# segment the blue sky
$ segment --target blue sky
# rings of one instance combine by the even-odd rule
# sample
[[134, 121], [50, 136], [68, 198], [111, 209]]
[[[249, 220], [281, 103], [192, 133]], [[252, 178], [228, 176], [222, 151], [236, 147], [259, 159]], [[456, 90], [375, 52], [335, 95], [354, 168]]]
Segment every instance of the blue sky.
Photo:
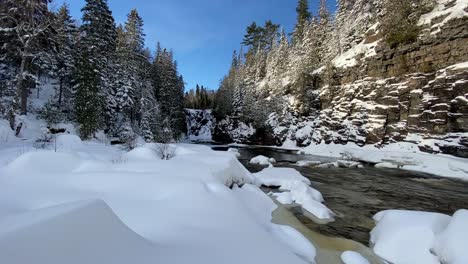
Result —
[[[184, 76], [187, 90], [193, 88], [198, 83], [212, 89], [218, 89], [219, 80], [227, 73], [230, 64], [233, 50], [238, 50], [247, 25], [254, 21], [262, 25], [267, 18], [283, 26], [287, 32], [292, 31], [296, 17], [295, 8], [298, 0], [107, 0], [117, 23], [122, 23], [126, 22], [126, 16], [131, 9], [136, 8], [144, 20], [146, 37], [146, 45], [153, 50], [159, 40], [164, 47], [173, 49], [179, 68], [180, 73]], [[85, 5], [85, 0], [54, 0], [52, 7], [57, 9], [64, 1], [69, 5], [72, 15], [76, 20], [81, 20], [81, 8]], [[316, 11], [319, 0], [311, 0], [311, 11]], [[334, 9], [335, 0], [328, 0], [330, 9]]]

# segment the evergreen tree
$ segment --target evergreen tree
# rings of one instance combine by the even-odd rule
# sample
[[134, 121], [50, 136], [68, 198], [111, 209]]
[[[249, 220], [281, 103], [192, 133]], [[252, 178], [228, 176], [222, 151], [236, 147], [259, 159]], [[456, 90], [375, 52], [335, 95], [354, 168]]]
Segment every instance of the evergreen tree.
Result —
[[297, 22], [294, 30], [293, 37], [293, 43], [300, 43], [302, 40], [304, 36], [304, 29], [311, 17], [311, 13], [309, 11], [309, 7], [308, 0], [299, 0], [298, 3], [296, 10], [297, 14]]
[[251, 50], [256, 50], [262, 44], [262, 40], [263, 28], [259, 26], [257, 26], [256, 22], [253, 22], [247, 27], [246, 32], [242, 44], [246, 46], [250, 47]]
[[170, 130], [175, 140], [186, 130], [185, 122], [184, 105], [184, 83], [182, 77], [178, 75], [177, 67], [177, 63], [173, 61], [173, 57], [172, 53], [165, 49], [161, 49], [158, 43], [157, 51], [153, 65], [153, 82], [155, 90], [155, 94], [159, 101], [160, 112], [163, 120], [170, 123], [171, 128]]
[[71, 93], [70, 89], [73, 71], [74, 52], [77, 36], [77, 29], [75, 25], [75, 21], [71, 18], [67, 4], [63, 4], [61, 8], [58, 11], [55, 21], [54, 26], [56, 34], [56, 42], [57, 52], [55, 56], [55, 74], [58, 78], [59, 84], [57, 99], [58, 106], [62, 108], [63, 101], [65, 100], [67, 104], [65, 108], [69, 109], [71, 107], [68, 104], [71, 97]]
[[271, 20], [267, 20], [265, 23], [263, 32], [262, 37], [264, 43], [263, 45], [266, 50], [266, 51], [270, 51], [273, 47], [279, 36], [279, 32], [278, 31], [280, 26], [278, 24], [274, 24]]
[[75, 71], [75, 78], [76, 84], [74, 87], [75, 99], [74, 97], [76, 120], [80, 127], [80, 136], [84, 139], [88, 139], [92, 137], [98, 129], [101, 120], [101, 101], [98, 96], [99, 90], [99, 77], [92, 64], [91, 66], [89, 56], [85, 53], [83, 53], [77, 63]]
[[[113, 126], [112, 121], [115, 117], [112, 114], [112, 104], [109, 104], [109, 98], [115, 95], [112, 86], [113, 73], [112, 60], [116, 50], [116, 38], [117, 34], [114, 19], [108, 5], [106, 0], [86, 0], [86, 4], [82, 11], [83, 13], [81, 30], [80, 52], [86, 56], [89, 60], [87, 65], [98, 74], [98, 91], [97, 95], [101, 109], [100, 113], [106, 113], [105, 122], [108, 128]], [[75, 83], [79, 84], [80, 78], [75, 77]]]

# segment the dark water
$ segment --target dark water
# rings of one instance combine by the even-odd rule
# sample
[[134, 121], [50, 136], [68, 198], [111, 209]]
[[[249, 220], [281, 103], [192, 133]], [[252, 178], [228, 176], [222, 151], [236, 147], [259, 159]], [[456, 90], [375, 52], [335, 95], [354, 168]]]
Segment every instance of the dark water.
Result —
[[264, 167], [247, 163], [253, 157], [260, 155], [276, 158], [277, 162], [274, 167], [288, 167], [295, 168], [312, 181], [312, 186], [322, 192], [327, 206], [337, 214], [335, 221], [326, 225], [317, 224], [304, 215], [300, 207], [296, 207], [291, 209], [295, 216], [305, 225], [316, 232], [329, 236], [347, 238], [369, 246], [369, 233], [374, 226], [373, 215], [384, 210], [393, 209], [417, 210], [443, 213], [451, 215], [459, 209], [468, 208], [468, 182], [438, 177], [427, 174], [393, 169], [377, 169], [369, 166], [362, 169], [341, 169], [335, 168], [331, 169], [294, 166], [294, 163], [300, 160], [318, 160], [324, 162], [331, 161], [335, 159], [304, 155], [298, 155], [292, 152], [282, 152], [270, 149], [249, 148], [251, 149], [240, 149], [241, 156], [240, 161], [252, 172], [259, 172]]

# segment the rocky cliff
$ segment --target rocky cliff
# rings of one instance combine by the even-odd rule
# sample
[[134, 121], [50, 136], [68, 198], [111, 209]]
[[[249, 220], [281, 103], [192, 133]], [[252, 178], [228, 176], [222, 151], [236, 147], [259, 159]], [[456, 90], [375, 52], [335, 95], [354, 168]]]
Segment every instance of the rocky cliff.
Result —
[[187, 126], [187, 135], [189, 140], [194, 141], [212, 141], [212, 135], [215, 123], [215, 119], [212, 114], [212, 110], [203, 110], [189, 109], [185, 109], [186, 120]]
[[[275, 88], [268, 75], [256, 86], [266, 86], [284, 92], [275, 94], [283, 97], [285, 109], [271, 114], [267, 122], [268, 126], [250, 137], [246, 142], [251, 142], [282, 145], [286, 141], [302, 146], [321, 142], [342, 144], [353, 142], [359, 145], [371, 144], [380, 145], [400, 141], [406, 141], [418, 144], [421, 150], [431, 152], [441, 152], [468, 158], [468, 2], [463, 0], [438, 0], [429, 12], [420, 15], [418, 23], [421, 30], [416, 42], [392, 47], [383, 40], [378, 18], [381, 14], [382, 1], [377, 0], [369, 1], [354, 0], [356, 1], [340, 1], [341, 6], [337, 15], [336, 25], [344, 30], [338, 30], [334, 44], [339, 46], [337, 53], [330, 62], [314, 70], [299, 75], [291, 71], [284, 74], [281, 78], [280, 88]], [[301, 90], [307, 101], [290, 91]], [[235, 141], [245, 141], [244, 139], [230, 138]]]

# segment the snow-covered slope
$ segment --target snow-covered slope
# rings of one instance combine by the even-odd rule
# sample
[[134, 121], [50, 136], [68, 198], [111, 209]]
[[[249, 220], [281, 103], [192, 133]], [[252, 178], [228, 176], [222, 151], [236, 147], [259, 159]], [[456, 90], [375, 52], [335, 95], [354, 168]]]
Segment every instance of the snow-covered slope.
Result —
[[315, 248], [298, 233], [271, 223], [271, 213], [276, 207], [272, 201], [253, 184], [253, 176], [237, 161], [234, 152], [216, 153], [206, 146], [176, 144], [175, 157], [168, 161], [160, 159], [156, 144], [146, 144], [126, 153], [115, 147], [92, 141], [82, 142], [75, 136], [69, 135], [60, 138], [57, 150], [37, 150], [24, 146], [33, 142], [11, 142], [1, 146], [0, 156], [9, 155], [4, 164], [0, 165], [0, 258], [2, 262], [27, 264], [32, 263], [60, 264], [65, 263], [189, 263], [297, 263], [303, 264], [312, 262], [315, 256]]

